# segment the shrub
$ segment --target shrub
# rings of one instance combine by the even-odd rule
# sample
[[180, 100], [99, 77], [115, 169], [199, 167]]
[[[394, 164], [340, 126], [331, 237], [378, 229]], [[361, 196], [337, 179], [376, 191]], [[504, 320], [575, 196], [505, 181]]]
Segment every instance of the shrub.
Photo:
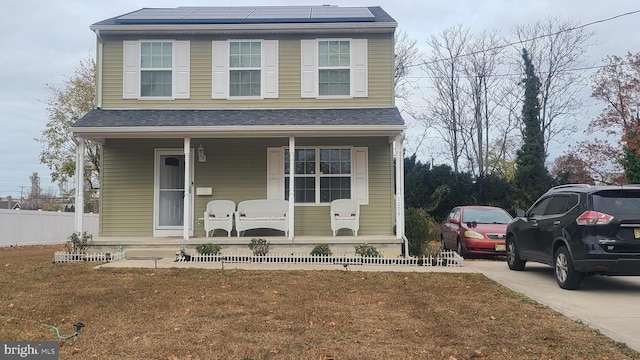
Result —
[[85, 231], [84, 233], [76, 232], [72, 233], [68, 238], [68, 240], [65, 245], [66, 249], [69, 253], [86, 253], [87, 249], [93, 244], [93, 235]]
[[259, 256], [263, 256], [267, 254], [269, 252], [270, 244], [267, 240], [260, 238], [253, 238], [250, 242], [249, 247], [253, 252], [254, 255]]
[[311, 249], [310, 255], [315, 256], [328, 256], [332, 255], [332, 252], [327, 244], [316, 244], [312, 250]]
[[216, 255], [220, 254], [221, 249], [220, 245], [215, 244], [211, 243], [208, 243], [204, 244], [200, 244], [196, 246], [196, 250], [198, 254], [205, 255]]
[[382, 255], [377, 249], [375, 246], [367, 244], [359, 244], [355, 246], [355, 251], [356, 255], [358, 255], [362, 257], [381, 257]]
[[427, 249], [427, 244], [432, 241], [439, 241], [439, 225], [428, 215], [424, 209], [409, 208], [406, 212], [405, 217], [405, 234], [409, 242], [409, 256], [424, 256]]

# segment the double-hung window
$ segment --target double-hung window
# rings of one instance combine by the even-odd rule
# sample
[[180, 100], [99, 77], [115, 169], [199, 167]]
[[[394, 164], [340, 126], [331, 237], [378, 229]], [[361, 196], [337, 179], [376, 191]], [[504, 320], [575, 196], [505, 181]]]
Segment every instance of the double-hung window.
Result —
[[368, 50], [367, 39], [315, 39], [311, 40], [301, 40], [301, 98], [351, 98], [368, 96]]
[[182, 99], [189, 98], [190, 88], [190, 41], [165, 40], [143, 40], [139, 41], [123, 41], [123, 99]]
[[229, 42], [229, 95], [232, 97], [250, 96], [257, 97], [261, 95], [261, 43], [257, 41], [247, 42]]
[[294, 196], [296, 204], [327, 204], [336, 199], [356, 199], [362, 204], [368, 204], [367, 148], [351, 147], [301, 147], [295, 149], [293, 166], [290, 161], [290, 153], [288, 148], [268, 148], [268, 173], [267, 186], [268, 198], [289, 200], [290, 188], [289, 182], [291, 171], [294, 171]]
[[140, 91], [140, 97], [172, 97], [172, 42], [164, 42], [154, 41], [152, 42], [142, 42], [140, 45], [140, 66], [141, 70], [140, 77], [141, 86]]
[[350, 41], [342, 40], [326, 40], [324, 41], [318, 41], [318, 62], [319, 96], [350, 96]]
[[212, 99], [278, 98], [278, 40], [230, 40], [228, 41], [212, 41]]
[[[295, 169], [294, 182], [294, 193], [295, 201], [299, 203], [327, 203], [337, 199], [351, 199], [351, 149], [329, 148], [305, 148], [296, 150], [294, 156], [295, 162], [293, 168]], [[291, 169], [289, 158], [289, 150], [285, 149], [284, 153], [285, 171], [285, 177], [289, 176]], [[285, 181], [284, 197], [288, 200], [289, 196], [289, 182]]]

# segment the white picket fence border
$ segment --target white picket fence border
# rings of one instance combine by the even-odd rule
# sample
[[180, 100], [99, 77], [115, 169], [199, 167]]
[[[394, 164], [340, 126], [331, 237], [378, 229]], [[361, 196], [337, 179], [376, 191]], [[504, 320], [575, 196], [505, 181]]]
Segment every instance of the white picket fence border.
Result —
[[179, 252], [176, 253], [176, 261], [181, 262], [206, 262], [239, 263], [253, 263], [257, 262], [270, 263], [292, 263], [299, 264], [304, 263], [313, 264], [342, 265], [346, 266], [351, 265], [387, 265], [410, 266], [435, 266], [458, 267], [464, 266], [464, 259], [454, 251], [448, 250], [441, 252], [440, 256], [429, 256], [422, 258], [406, 257], [397, 257], [393, 258], [383, 257], [363, 257], [351, 254], [322, 256], [303, 254], [268, 254], [264, 255], [242, 254], [227, 254], [209, 255], [195, 254], [183, 255]]
[[111, 262], [118, 261], [126, 259], [126, 252], [124, 251], [109, 252], [91, 253], [87, 253], [83, 254], [79, 253], [69, 253], [61, 251], [54, 252], [54, 262], [57, 263], [82, 262], [84, 261], [99, 262]]

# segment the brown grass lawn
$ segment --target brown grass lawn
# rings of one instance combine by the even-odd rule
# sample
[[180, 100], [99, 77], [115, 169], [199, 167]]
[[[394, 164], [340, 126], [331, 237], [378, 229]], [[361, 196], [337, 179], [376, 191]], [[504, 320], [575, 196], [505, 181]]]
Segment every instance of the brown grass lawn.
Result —
[[61, 341], [60, 359], [399, 359], [640, 359], [639, 354], [591, 329], [498, 284], [479, 274], [415, 273], [376, 273], [353, 271], [263, 271], [176, 269], [94, 269], [95, 263], [52, 264], [54, 247], [0, 248], [0, 340], [57, 340], [55, 331], [34, 322], [56, 325], [63, 336], [72, 334], [75, 321], [86, 324], [75, 344], [70, 340]]

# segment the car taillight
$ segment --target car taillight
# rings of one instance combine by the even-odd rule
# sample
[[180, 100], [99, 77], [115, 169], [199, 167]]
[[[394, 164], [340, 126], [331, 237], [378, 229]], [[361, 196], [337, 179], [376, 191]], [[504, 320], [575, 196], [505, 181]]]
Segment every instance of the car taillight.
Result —
[[576, 221], [578, 225], [604, 225], [610, 223], [613, 218], [613, 216], [606, 214], [594, 211], [586, 211], [577, 218]]

